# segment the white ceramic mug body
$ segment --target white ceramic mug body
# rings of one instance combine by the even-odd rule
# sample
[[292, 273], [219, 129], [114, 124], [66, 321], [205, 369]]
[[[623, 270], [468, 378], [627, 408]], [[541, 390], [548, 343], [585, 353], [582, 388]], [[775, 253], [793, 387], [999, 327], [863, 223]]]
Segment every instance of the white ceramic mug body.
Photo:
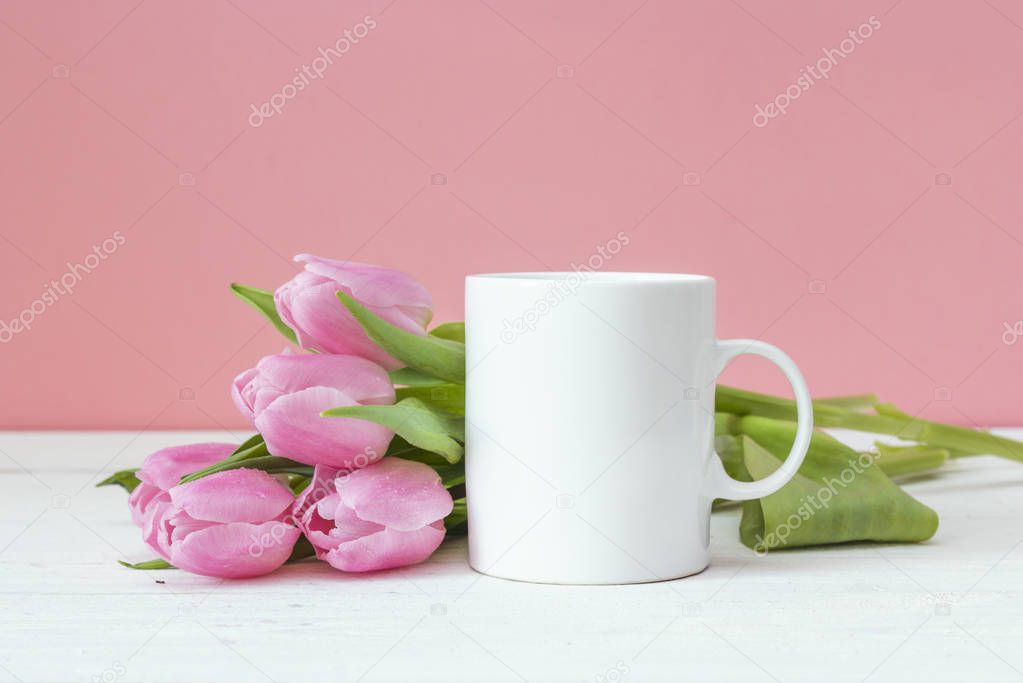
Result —
[[[719, 343], [715, 337], [715, 281], [706, 276], [632, 273], [521, 273], [471, 276], [466, 281], [467, 394], [466, 399], [466, 477], [471, 567], [489, 575], [528, 581], [579, 584], [633, 583], [677, 578], [699, 572], [708, 565], [710, 505], [715, 497], [750, 498], [776, 490], [790, 478], [804, 456], [810, 428], [809, 397], [794, 365], [779, 350], [757, 341]], [[742, 484], [728, 478], [713, 451], [714, 380], [728, 359], [743, 352], [759, 353], [779, 363], [792, 381], [801, 408], [799, 437], [782, 469], [764, 481]]]

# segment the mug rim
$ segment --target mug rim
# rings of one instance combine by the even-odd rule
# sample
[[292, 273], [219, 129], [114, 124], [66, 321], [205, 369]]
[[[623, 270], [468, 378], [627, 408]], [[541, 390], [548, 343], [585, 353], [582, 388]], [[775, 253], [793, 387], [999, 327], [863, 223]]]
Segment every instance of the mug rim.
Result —
[[522, 282], [562, 282], [577, 276], [584, 283], [602, 284], [650, 284], [715, 283], [714, 277], [698, 274], [632, 271], [596, 271], [580, 270], [578, 271], [548, 271], [484, 273], [467, 275], [466, 280]]

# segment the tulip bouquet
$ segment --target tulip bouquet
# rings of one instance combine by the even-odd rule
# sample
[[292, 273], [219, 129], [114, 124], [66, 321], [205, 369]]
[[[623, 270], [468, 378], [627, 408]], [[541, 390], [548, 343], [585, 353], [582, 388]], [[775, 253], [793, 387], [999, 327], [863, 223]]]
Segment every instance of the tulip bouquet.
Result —
[[429, 340], [453, 350], [461, 343], [442, 338], [460, 333], [461, 325], [443, 326], [426, 335], [432, 315], [431, 297], [422, 285], [405, 274], [383, 268], [301, 255], [296, 258], [306, 268], [274, 293], [234, 284], [235, 293], [266, 315], [287, 338], [308, 354], [290, 350], [267, 356], [235, 379], [231, 394], [238, 409], [259, 433], [242, 444], [207, 443], [161, 449], [147, 457], [140, 469], [117, 472], [99, 485], [117, 484], [130, 491], [129, 506], [145, 542], [160, 558], [129, 566], [140, 569], [176, 568], [213, 577], [238, 578], [267, 574], [288, 561], [315, 555], [341, 571], [362, 572], [418, 563], [430, 556], [450, 531], [461, 532], [465, 525], [464, 473], [459, 419], [416, 397], [416, 389], [395, 389], [395, 383], [413, 383], [403, 355], [410, 352], [408, 342], [378, 344], [339, 297], [361, 316], [368, 316], [402, 339]]
[[[411, 276], [385, 268], [300, 254], [304, 270], [273, 292], [236, 284], [232, 291], [266, 317], [295, 347], [265, 358], [236, 377], [231, 390], [235, 405], [259, 433], [241, 444], [206, 443], [160, 449], [146, 458], [141, 468], [117, 472], [98, 485], [120, 485], [128, 491], [132, 519], [158, 559], [126, 566], [137, 569], [177, 568], [204, 575], [237, 579], [266, 574], [289, 562], [313, 556], [344, 572], [363, 572], [415, 564], [428, 558], [449, 534], [465, 533], [466, 515], [463, 456], [465, 397], [464, 325], [455, 321], [428, 329], [433, 314], [430, 293]], [[897, 445], [878, 442], [873, 450], [858, 453], [818, 430], [797, 476], [778, 492], [759, 500], [743, 502], [740, 540], [755, 551], [853, 541], [924, 541], [936, 532], [938, 514], [903, 491], [892, 479], [931, 472], [950, 459], [988, 453], [1023, 462], [1023, 444], [977, 430], [916, 419], [869, 395], [819, 399], [813, 403], [817, 424], [890, 435], [908, 443]], [[763, 478], [779, 466], [794, 438], [796, 408], [790, 400], [718, 385], [716, 393], [716, 449], [730, 475], [740, 479]]]

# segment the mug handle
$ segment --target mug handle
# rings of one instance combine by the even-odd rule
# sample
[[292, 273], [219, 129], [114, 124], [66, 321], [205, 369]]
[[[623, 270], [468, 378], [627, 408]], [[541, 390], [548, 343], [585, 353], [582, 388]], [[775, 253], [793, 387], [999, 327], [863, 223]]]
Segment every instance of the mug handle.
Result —
[[795, 475], [804, 459], [809, 446], [813, 427], [812, 402], [809, 391], [800, 371], [788, 355], [774, 346], [755, 339], [718, 340], [716, 352], [716, 375], [720, 374], [731, 360], [742, 354], [752, 354], [768, 359], [780, 368], [790, 383], [794, 394], [797, 408], [797, 432], [788, 456], [777, 470], [764, 479], [750, 482], [739, 481], [728, 475], [716, 454], [712, 457], [710, 486], [712, 497], [734, 500], [748, 500], [764, 497], [780, 489]]

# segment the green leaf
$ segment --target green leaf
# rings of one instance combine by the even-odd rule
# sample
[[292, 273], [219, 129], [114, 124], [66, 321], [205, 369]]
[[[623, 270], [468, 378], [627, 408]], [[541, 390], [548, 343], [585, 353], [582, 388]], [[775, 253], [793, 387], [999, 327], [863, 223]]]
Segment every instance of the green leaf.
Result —
[[408, 367], [404, 367], [389, 373], [392, 383], [396, 385], [415, 386], [434, 386], [448, 384], [445, 380], [428, 375]]
[[251, 287], [237, 283], [231, 283], [231, 289], [239, 298], [248, 303], [265, 317], [288, 339], [293, 343], [297, 343], [297, 338], [294, 331], [286, 325], [277, 313], [272, 292]]
[[154, 570], [175, 569], [175, 567], [163, 559], [158, 558], [152, 560], [136, 563], [129, 563], [124, 561], [118, 560], [119, 564], [127, 568], [138, 570]]
[[456, 464], [450, 465], [435, 466], [434, 468], [441, 478], [443, 486], [448, 489], [465, 483], [465, 474], [464, 461]]
[[[388, 456], [392, 455], [400, 457], [405, 457], [403, 454], [410, 451], [422, 451], [417, 447], [413, 446], [399, 436], [395, 435], [392, 439], [385, 454]], [[430, 455], [436, 457], [435, 453]], [[429, 452], [423, 451], [425, 453]]]
[[213, 474], [234, 469], [244, 468], [261, 470], [271, 474], [294, 474], [309, 477], [313, 475], [313, 467], [287, 458], [267, 455], [242, 459], [233, 459], [229, 457], [217, 463], [185, 476], [180, 480], [180, 484], [188, 483]]
[[250, 450], [260, 445], [266, 445], [262, 434], [257, 433], [245, 441], [241, 444], [232, 452], [231, 456], [234, 456]]
[[268, 450], [266, 443], [260, 435], [258, 440], [253, 437], [242, 444], [231, 454], [223, 461], [237, 462], [271, 455]]
[[464, 461], [453, 464], [449, 463], [443, 456], [412, 445], [399, 436], [395, 436], [392, 440], [386, 453], [386, 457], [395, 457], [420, 462], [429, 466], [438, 472], [446, 489], [465, 483], [465, 470]]
[[134, 468], [125, 470], [118, 471], [95, 485], [98, 487], [113, 485], [120, 486], [130, 493], [141, 483], [136, 475], [138, 468]]
[[289, 557], [286, 561], [288, 564], [300, 561], [304, 559], [315, 555], [315, 549], [303, 533], [298, 539]]
[[751, 481], [743, 460], [742, 446], [738, 430], [739, 420], [737, 416], [726, 413], [719, 412], [715, 413], [715, 451], [721, 460], [727, 474], [733, 478], [743, 481]]
[[733, 478], [742, 481], [747, 481], [751, 480], [744, 464], [741, 438], [733, 435], [720, 435], [715, 438], [715, 451], [721, 460], [727, 474]]
[[[857, 541], [914, 542], [928, 540], [935, 532], [939, 523], [935, 511], [913, 498], [890, 480], [869, 454], [859, 453], [821, 432], [814, 432], [808, 454], [795, 477], [778, 491], [761, 499], [744, 502], [740, 534], [743, 543], [756, 551]], [[762, 479], [776, 470], [787, 455], [795, 436], [796, 426], [791, 423], [756, 417], [746, 417], [741, 420], [743, 463], [753, 479]]]
[[465, 416], [465, 385], [459, 384], [446, 383], [437, 385], [413, 387], [401, 387], [396, 389], [396, 397], [399, 401], [409, 398], [416, 398], [437, 410], [459, 416]]
[[465, 326], [464, 322], [450, 322], [439, 325], [428, 333], [433, 336], [465, 344]]
[[417, 398], [407, 398], [396, 404], [382, 406], [368, 405], [346, 406], [323, 411], [322, 416], [363, 419], [386, 426], [412, 445], [442, 455], [450, 463], [458, 463], [463, 457], [463, 448], [459, 441], [464, 441], [464, 423], [461, 418], [438, 411]]
[[385, 455], [391, 457], [397, 457], [424, 463], [436, 469], [440, 467], [451, 466], [446, 458], [436, 453], [412, 445], [399, 436], [396, 435], [392, 440]]
[[467, 523], [467, 509], [465, 497], [454, 501], [453, 511], [443, 520], [448, 534], [461, 535], [465, 533], [465, 527]]
[[337, 296], [361, 325], [371, 339], [389, 354], [412, 368], [428, 375], [461, 384], [465, 383], [465, 348], [464, 344], [430, 335], [421, 336], [401, 329], [384, 320], [345, 293], [338, 291]]

